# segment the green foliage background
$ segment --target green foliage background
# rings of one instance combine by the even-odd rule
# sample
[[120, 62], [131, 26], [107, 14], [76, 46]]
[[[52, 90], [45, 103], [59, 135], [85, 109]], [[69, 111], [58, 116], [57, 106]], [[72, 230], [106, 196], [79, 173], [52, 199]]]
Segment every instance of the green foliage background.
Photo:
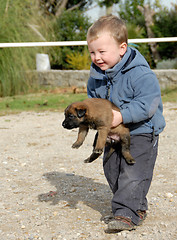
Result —
[[[152, 28], [153, 32], [154, 32], [156, 37], [176, 37], [177, 35], [177, 5], [176, 5], [169, 11], [165, 8], [159, 12], [158, 12], [156, 16], [154, 25]], [[177, 43], [175, 42], [171, 42], [167, 43], [159, 43], [159, 48], [158, 48], [160, 55], [162, 59], [173, 59], [177, 57]]]
[[[8, 1], [0, 0], [0, 42], [8, 43], [9, 42], [30, 42], [41, 41], [41, 38], [30, 28], [29, 24], [39, 25], [43, 31], [44, 36], [47, 31], [45, 31], [46, 27], [44, 19], [38, 15], [38, 10], [37, 5], [35, 0], [30, 0], [20, 1], [22, 0]], [[35, 63], [36, 53], [42, 52], [44, 53], [48, 49], [36, 48], [0, 48], [0, 96], [9, 96], [29, 91], [32, 88], [34, 88], [35, 79], [32, 73], [29, 73], [29, 70], [35, 69]]]
[[141, 13], [139, 9], [137, 8], [138, 4], [139, 6], [143, 6], [145, 2], [145, 0], [121, 0], [120, 7], [120, 12], [119, 10], [120, 17], [126, 21], [128, 23], [130, 23], [134, 25], [139, 26], [144, 28], [145, 24], [144, 17]]
[[[46, 12], [39, 3], [39, 1], [33, 0], [0, 0], [0, 42], [8, 43], [12, 42], [26, 42], [49, 41], [79, 41], [86, 40], [86, 36], [87, 30], [91, 23], [89, 19], [83, 12], [93, 0], [83, 1], [82, 5], [73, 11], [68, 11], [67, 7], [72, 7], [80, 1], [76, 0], [69, 0], [66, 9], [61, 15], [57, 17], [51, 12]], [[36, 53], [45, 53], [49, 54], [50, 61], [52, 69], [89, 69], [90, 65], [90, 57], [86, 46], [76, 46], [74, 47], [58, 47], [4, 48], [0, 48], [0, 97], [17, 95], [36, 91], [38, 87], [36, 80], [32, 71], [36, 69]], [[112, 1], [99, 1], [100, 4], [110, 7], [112, 3], [119, 3], [120, 9], [119, 13], [122, 18], [126, 20], [129, 36], [129, 38], [142, 38], [147, 37], [145, 26], [144, 17], [137, 8], [137, 4], [143, 6], [146, 0], [126, 0], [123, 2], [120, 0], [114, 0]], [[156, 12], [154, 17], [155, 23], [152, 29], [156, 37], [167, 37], [176, 36], [177, 14], [177, 4], [170, 10], [160, 7], [159, 0], [155, 0], [156, 6], [154, 8]], [[159, 43], [159, 50], [162, 60], [169, 59], [175, 59], [177, 55], [176, 41], [173, 43]], [[140, 52], [144, 55], [151, 66], [154, 64], [148, 44], [139, 44], [133, 46], [138, 48]], [[30, 27], [33, 25], [36, 31]]]
[[[91, 24], [88, 17], [84, 16], [83, 12], [79, 10], [74, 10], [76, 11], [64, 11], [59, 18], [56, 19], [53, 24], [54, 37], [55, 41], [85, 41], [86, 39], [87, 30]], [[51, 67], [55, 69], [70, 69], [74, 67], [75, 67], [75, 65], [71, 66], [71, 64], [68, 64], [68, 58], [69, 60], [72, 55], [79, 56], [84, 55], [85, 57], [84, 53], [87, 49], [83, 46], [75, 46], [71, 47], [67, 47], [57, 48], [55, 47], [48, 52], [50, 56], [51, 62]], [[83, 63], [82, 69], [85, 69], [85, 65]]]
[[[124, 19], [128, 27], [128, 32], [129, 38], [148, 38], [145, 25], [145, 20], [143, 15], [140, 11], [137, 6], [144, 6], [145, 4], [149, 4], [151, 8], [155, 11], [154, 18], [154, 24], [151, 28], [155, 36], [153, 37], [176, 37], [177, 33], [177, 5], [173, 5], [168, 9], [162, 6], [159, 0], [152, 1], [150, 0], [120, 0], [120, 9], [119, 13], [121, 18]], [[158, 50], [161, 60], [169, 59], [173, 59], [177, 57], [177, 53], [176, 42], [166, 42], [168, 43], [162, 42], [164, 43], [158, 43]], [[154, 67], [154, 64], [150, 48], [148, 44], [138, 44], [138, 49], [145, 57], [151, 67]], [[171, 68], [175, 68], [174, 64]], [[141, 31], [136, 31], [138, 29]]]

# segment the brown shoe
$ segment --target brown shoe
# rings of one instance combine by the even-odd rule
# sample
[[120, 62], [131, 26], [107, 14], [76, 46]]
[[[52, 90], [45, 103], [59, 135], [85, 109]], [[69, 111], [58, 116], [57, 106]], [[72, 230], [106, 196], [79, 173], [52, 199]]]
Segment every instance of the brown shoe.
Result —
[[130, 230], [128, 231], [136, 229], [136, 225], [132, 222], [130, 218], [128, 218], [120, 216], [116, 216], [113, 221], [112, 221], [108, 223], [108, 228], [104, 231], [107, 233], [115, 233], [125, 230]]
[[138, 225], [142, 225], [143, 221], [146, 219], [147, 215], [146, 211], [138, 210], [137, 212], [138, 216], [139, 214], [140, 220], [138, 224]]

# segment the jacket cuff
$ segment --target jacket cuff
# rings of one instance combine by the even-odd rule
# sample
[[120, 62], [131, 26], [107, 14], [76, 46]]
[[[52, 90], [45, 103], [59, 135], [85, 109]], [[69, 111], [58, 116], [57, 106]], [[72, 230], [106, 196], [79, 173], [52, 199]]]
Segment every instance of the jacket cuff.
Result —
[[127, 124], [133, 122], [133, 121], [132, 117], [128, 108], [124, 109], [122, 109], [120, 110], [123, 120], [123, 124]]

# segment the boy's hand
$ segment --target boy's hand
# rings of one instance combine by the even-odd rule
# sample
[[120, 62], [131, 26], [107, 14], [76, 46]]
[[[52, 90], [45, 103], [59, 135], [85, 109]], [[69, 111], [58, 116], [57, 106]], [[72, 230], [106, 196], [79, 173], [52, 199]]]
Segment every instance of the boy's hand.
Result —
[[[116, 127], [123, 122], [123, 119], [121, 113], [115, 110], [112, 110], [113, 115], [112, 128], [115, 128]], [[113, 134], [109, 133], [108, 136], [108, 138], [112, 138], [111, 139], [119, 141], [120, 139], [119, 135], [115, 134]]]
[[115, 110], [112, 110], [113, 116], [112, 128], [116, 127], [123, 122], [123, 119], [121, 113]]

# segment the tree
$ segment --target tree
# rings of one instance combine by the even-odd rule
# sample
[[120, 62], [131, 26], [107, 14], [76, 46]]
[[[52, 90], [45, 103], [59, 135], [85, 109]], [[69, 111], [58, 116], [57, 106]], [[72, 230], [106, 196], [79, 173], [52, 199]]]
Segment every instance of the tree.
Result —
[[93, 0], [87, 0], [89, 1], [83, 0], [38, 0], [39, 2], [39, 7], [41, 8], [42, 12], [48, 15], [52, 15], [58, 17], [59, 17], [64, 10], [68, 10], [71, 11], [75, 9], [79, 9], [81, 10], [87, 7], [89, 6], [87, 5], [91, 5], [92, 1]]
[[[145, 21], [145, 25], [147, 33], [148, 38], [154, 38], [155, 36], [153, 30], [152, 32], [152, 28], [154, 24], [154, 18], [153, 18], [155, 14], [155, 11], [150, 7], [151, 6], [147, 4], [142, 7], [143, 6], [138, 6], [138, 8], [144, 16]], [[156, 64], [160, 59], [160, 56], [158, 51], [157, 48], [157, 43], [149, 43], [153, 57], [153, 58]]]
[[[176, 37], [177, 29], [176, 31], [177, 21], [177, 13], [176, 15], [177, 9], [177, 4], [174, 4], [170, 10], [169, 10], [165, 8], [161, 8], [161, 10], [155, 15], [155, 19], [154, 24], [152, 28], [153, 33], [154, 31], [155, 37]], [[171, 42], [167, 43], [159, 43], [159, 48], [158, 48], [160, 55], [162, 59], [171, 59], [176, 58], [177, 54], [176, 42]]]
[[145, 0], [126, 0], [120, 3], [120, 9], [119, 13], [120, 17], [126, 21], [126, 22], [131, 23], [137, 25], [141, 27], [143, 27], [145, 26], [145, 22], [144, 17], [141, 13], [137, 6], [142, 6], [143, 8]]
[[108, 15], [112, 13], [112, 10], [113, 4], [119, 3], [121, 1], [119, 0], [98, 0], [98, 5], [101, 7], [105, 6], [106, 8], [106, 14]]
[[[151, 4], [150, 1], [140, 0], [125, 0], [124, 4], [121, 5], [120, 10], [120, 15], [125, 21], [129, 23], [133, 23], [134, 25], [139, 26], [145, 29], [144, 34], [145, 32], [144, 37], [153, 38], [155, 37], [154, 33], [152, 30], [152, 28], [154, 24], [154, 17], [156, 12], [155, 10], [160, 7], [159, 0], [155, 1], [154, 5]], [[149, 43], [150, 50], [152, 54], [153, 62], [154, 60], [154, 66], [160, 60], [160, 56], [158, 51], [158, 47], [157, 43]]]

